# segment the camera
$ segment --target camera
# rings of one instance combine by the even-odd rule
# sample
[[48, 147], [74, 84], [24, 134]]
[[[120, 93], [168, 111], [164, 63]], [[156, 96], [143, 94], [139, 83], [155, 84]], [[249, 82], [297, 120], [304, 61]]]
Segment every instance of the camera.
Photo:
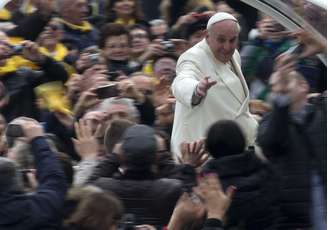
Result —
[[164, 47], [164, 51], [169, 52], [175, 52], [175, 46], [173, 42], [169, 40], [163, 40], [159, 43]]
[[99, 63], [99, 59], [100, 57], [99, 53], [92, 53], [94, 54], [90, 54], [88, 55], [89, 61], [92, 65], [98, 64]]
[[22, 46], [24, 45], [15, 45], [17, 46], [12, 46], [13, 55], [18, 55], [22, 53], [24, 47]]
[[14, 124], [10, 123], [7, 127], [5, 132], [7, 143], [9, 148], [13, 146], [16, 139], [17, 138], [22, 137], [24, 136], [24, 132], [22, 127], [18, 124]]
[[23, 130], [21, 126], [17, 124], [8, 124], [6, 131], [6, 136], [15, 137], [23, 137], [24, 135], [24, 134]]

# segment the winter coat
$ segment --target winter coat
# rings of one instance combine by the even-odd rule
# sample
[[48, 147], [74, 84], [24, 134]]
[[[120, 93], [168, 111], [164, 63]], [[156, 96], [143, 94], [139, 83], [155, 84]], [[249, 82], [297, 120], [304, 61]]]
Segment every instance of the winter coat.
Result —
[[12, 192], [0, 193], [0, 230], [41, 230], [58, 229], [61, 221], [61, 213], [67, 188], [67, 184], [65, 176], [61, 166], [55, 154], [51, 150], [45, 138], [41, 137], [36, 137], [31, 143], [31, 147], [34, 157], [36, 165], [38, 184], [39, 182], [36, 192], [32, 194], [28, 194], [17, 192]]
[[311, 205], [311, 176], [314, 169], [322, 173], [325, 170], [326, 160], [326, 116], [325, 112], [318, 110], [312, 105], [307, 105], [304, 109], [305, 117], [303, 122], [295, 120], [290, 113], [288, 104], [280, 105], [277, 102], [274, 107], [273, 112], [264, 117], [260, 125], [258, 133], [258, 143], [262, 148], [264, 153], [273, 163], [278, 169], [282, 176], [282, 192], [280, 197], [281, 215], [279, 219], [279, 229], [305, 228], [311, 227], [311, 217], [310, 213]]
[[250, 150], [243, 153], [234, 155], [224, 156], [217, 159], [212, 159], [203, 167], [203, 173], [214, 172], [218, 175], [224, 189], [231, 185], [237, 187], [237, 190], [227, 214], [227, 221], [224, 227], [227, 229], [238, 226], [244, 229], [254, 230], [275, 229], [275, 225], [279, 207], [277, 201], [277, 196], [279, 192], [279, 179], [273, 167], [268, 163], [261, 160], [255, 155], [254, 150]]

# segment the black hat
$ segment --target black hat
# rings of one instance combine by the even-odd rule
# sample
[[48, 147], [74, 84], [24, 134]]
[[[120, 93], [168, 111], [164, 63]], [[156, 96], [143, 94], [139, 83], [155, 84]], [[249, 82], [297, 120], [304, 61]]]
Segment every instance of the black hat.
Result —
[[154, 161], [156, 156], [157, 144], [154, 129], [148, 126], [144, 125], [134, 125], [126, 130], [123, 136], [122, 141], [122, 146], [123, 154], [126, 159], [126, 163], [128, 168], [138, 170], [149, 169], [151, 165]]

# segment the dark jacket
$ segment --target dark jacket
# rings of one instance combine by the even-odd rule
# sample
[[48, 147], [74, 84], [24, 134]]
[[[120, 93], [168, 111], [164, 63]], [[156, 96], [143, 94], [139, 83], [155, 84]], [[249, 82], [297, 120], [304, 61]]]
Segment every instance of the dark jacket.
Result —
[[67, 185], [64, 173], [55, 154], [51, 151], [47, 142], [43, 137], [37, 137], [30, 143], [35, 160], [37, 172], [37, 177], [39, 185], [35, 193], [29, 195], [22, 193], [0, 193], [0, 230], [40, 230], [57, 229], [61, 221], [60, 216], [63, 206]]
[[123, 203], [125, 209], [125, 213], [132, 214], [136, 217], [136, 224], [148, 224], [156, 226], [163, 226], [167, 225], [169, 221], [177, 201], [182, 193], [182, 184], [179, 180], [169, 179], [154, 179], [150, 172], [145, 173], [135, 172], [126, 172], [128, 173], [118, 178], [99, 178], [94, 184], [107, 191], [110, 191], [117, 195], [118, 197]]
[[207, 219], [204, 224], [202, 229], [200, 230], [223, 230], [223, 225], [221, 221], [220, 220], [211, 218], [212, 219]]
[[99, 36], [98, 30], [92, 27], [90, 30], [84, 31], [72, 28], [65, 24], [63, 24], [64, 28], [64, 33], [62, 39], [61, 39], [64, 44], [68, 47], [75, 48], [81, 51], [87, 47], [97, 45], [97, 41]]
[[40, 66], [42, 71], [40, 74], [30, 70], [26, 69], [20, 70], [1, 76], [1, 80], [5, 87], [9, 95], [9, 104], [4, 107], [1, 112], [5, 117], [8, 122], [17, 117], [21, 116], [25, 116], [37, 119], [39, 118], [39, 112], [36, 106], [35, 101], [36, 95], [35, 97], [34, 88], [41, 84], [52, 81], [60, 81], [64, 82], [68, 79], [68, 75], [63, 66], [59, 63], [50, 58], [47, 57], [44, 63]]
[[237, 190], [227, 214], [226, 230], [230, 227], [242, 226], [245, 229], [254, 230], [275, 229], [275, 223], [278, 213], [277, 194], [279, 191], [279, 181], [277, 175], [271, 166], [258, 158], [255, 154], [253, 150], [251, 150], [241, 154], [232, 155], [210, 160], [203, 168], [203, 173], [214, 172], [218, 174], [224, 189], [231, 185], [237, 186]]
[[30, 15], [26, 16], [19, 22], [18, 26], [13, 29], [8, 31], [7, 35], [11, 37], [21, 37], [27, 40], [35, 41], [43, 30], [46, 25], [47, 25], [51, 18], [50, 16], [46, 17], [42, 16], [42, 15], [38, 9], [37, 11], [36, 11]]
[[[182, 182], [183, 189], [187, 191], [191, 191], [191, 188], [196, 185], [196, 173], [194, 168], [190, 165], [176, 164], [169, 152], [159, 153], [158, 159], [156, 165], [156, 174], [153, 176], [157, 179], [163, 178], [174, 179], [178, 180]], [[93, 169], [93, 173], [91, 175], [88, 179], [88, 183], [92, 183], [100, 178], [110, 178], [114, 177], [119, 174], [120, 162], [116, 154], [106, 154], [105, 158]]]
[[[304, 121], [301, 122], [294, 119], [289, 112], [289, 105], [275, 103], [273, 112], [264, 117], [259, 127], [257, 141], [262, 148], [265, 154], [281, 172], [282, 176], [282, 191], [280, 199], [281, 213], [281, 218], [279, 218], [279, 225], [281, 229], [302, 228], [307, 228], [311, 226], [311, 218], [310, 214], [311, 200], [311, 180], [312, 170], [318, 169], [314, 165], [318, 157], [323, 160], [327, 156], [321, 151], [326, 148], [326, 139], [323, 132], [326, 126], [323, 122], [324, 118], [317, 113], [311, 104], [304, 109], [305, 115]], [[316, 146], [314, 150], [313, 146]], [[315, 155], [321, 155], [320, 157]]]

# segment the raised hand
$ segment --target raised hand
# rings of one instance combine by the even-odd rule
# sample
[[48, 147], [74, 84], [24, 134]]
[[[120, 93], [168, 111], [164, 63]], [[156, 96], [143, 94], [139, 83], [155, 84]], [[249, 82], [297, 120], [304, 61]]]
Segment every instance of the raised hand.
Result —
[[208, 90], [217, 83], [217, 81], [211, 80], [210, 77], [206, 76], [208, 77], [203, 78], [198, 84], [196, 88], [196, 95], [200, 97], [205, 97], [207, 93]]
[[22, 53], [23, 57], [33, 62], [39, 63], [43, 63], [46, 58], [39, 50], [39, 46], [34, 42], [30, 41], [25, 41], [21, 44], [23, 45], [23, 49]]
[[198, 186], [193, 189], [196, 194], [202, 198], [204, 203], [207, 210], [207, 218], [214, 218], [222, 220], [225, 214], [229, 207], [237, 187], [231, 186], [230, 185], [224, 193], [221, 183], [217, 175], [213, 173], [214, 174], [208, 174], [202, 177], [198, 177]]
[[182, 142], [180, 146], [181, 156], [181, 160], [180, 158], [181, 163], [190, 165], [195, 168], [196, 168], [202, 165], [206, 162], [209, 157], [208, 153], [205, 150], [204, 145], [204, 141], [202, 140], [192, 142], [188, 143], [186, 142]]
[[75, 131], [77, 139], [73, 138], [72, 138], [74, 145], [76, 151], [82, 159], [85, 159], [90, 158], [94, 159], [97, 157], [99, 148], [95, 133], [98, 131], [92, 132], [91, 121], [89, 120], [86, 121], [82, 119], [78, 120], [80, 121], [74, 124], [75, 128]]
[[327, 40], [322, 37], [316, 37], [315, 35], [308, 31], [304, 29], [300, 29], [291, 33], [290, 36], [298, 39], [298, 40], [304, 47], [304, 51], [300, 54], [300, 58], [302, 58], [317, 54], [318, 53], [324, 53], [326, 52], [327, 44]]

